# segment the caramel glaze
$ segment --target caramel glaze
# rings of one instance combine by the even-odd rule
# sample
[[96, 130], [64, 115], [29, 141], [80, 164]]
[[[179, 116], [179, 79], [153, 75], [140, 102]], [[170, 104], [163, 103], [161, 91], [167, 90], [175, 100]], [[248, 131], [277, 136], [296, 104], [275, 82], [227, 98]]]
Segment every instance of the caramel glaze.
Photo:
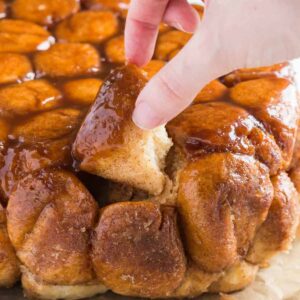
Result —
[[282, 155], [272, 136], [267, 134], [261, 123], [244, 110], [228, 103], [220, 102], [212, 102], [210, 103], [200, 104], [192, 106], [172, 121], [167, 126], [169, 133], [178, 146], [179, 145], [190, 159], [194, 160], [208, 153], [223, 152], [230, 152], [240, 154], [244, 154], [256, 157], [269, 166], [274, 175], [282, 165]]
[[[97, 153], [103, 155], [109, 154], [115, 148], [122, 146], [126, 141], [126, 136], [123, 129], [126, 123], [131, 121], [131, 117], [135, 104], [135, 100], [146, 83], [146, 79], [141, 76], [137, 68], [133, 66], [128, 66], [127, 68], [117, 69], [113, 71], [103, 85], [89, 114], [85, 120], [80, 130], [80, 135], [77, 136], [74, 147], [76, 150], [75, 156], [80, 160], [84, 153], [87, 157], [91, 157]], [[91, 132], [94, 134], [89, 134]]]
[[[105, 79], [113, 69], [124, 63], [111, 63], [105, 53], [105, 48], [108, 41], [123, 34], [124, 28], [124, 18], [128, 1], [95, 1], [83, 0], [80, 8], [78, 0], [68, 0], [62, 7], [59, 1], [54, 1], [47, 3], [43, 12], [39, 11], [35, 14], [30, 13], [40, 1], [32, 2], [18, 0], [12, 5], [12, 1], [0, 2], [0, 36], [17, 39], [18, 43], [12, 46], [12, 54], [1, 53], [2, 57], [6, 58], [6, 63], [3, 67], [5, 71], [0, 86], [0, 202], [5, 205], [12, 190], [20, 178], [35, 170], [49, 166], [63, 167], [73, 172], [78, 173], [77, 163], [71, 158], [70, 149], [81, 123], [93, 102], [91, 98], [96, 89], [90, 92], [86, 99], [74, 100], [66, 88], [69, 82], [77, 80], [95, 78], [100, 81]], [[63, 73], [68, 73], [73, 76], [54, 76], [50, 74], [45, 74], [44, 69], [37, 68], [37, 60], [40, 61], [41, 45], [46, 48], [54, 43], [59, 25], [72, 19], [72, 15], [81, 11], [80, 15], [90, 16], [82, 13], [89, 10], [113, 11], [115, 18], [112, 23], [114, 29], [108, 28], [110, 32], [106, 38], [95, 29], [97, 36], [103, 41], [93, 40], [94, 34], [89, 44], [96, 50], [100, 59], [99, 63], [94, 59], [95, 68], [90, 69], [85, 72], [84, 65], [80, 73], [76, 73], [76, 68], [65, 67], [57, 61]], [[21, 133], [19, 126], [39, 117], [43, 119], [42, 114], [52, 111], [54, 109], [74, 109], [80, 111], [80, 117], [75, 125], [63, 135], [50, 138], [34, 139], [30, 141], [25, 137], [27, 128]], [[48, 70], [52, 70], [53, 59], [45, 59], [43, 54], [42, 61]], [[94, 186], [89, 185], [92, 193], [99, 199], [99, 193]], [[157, 70], [152, 69], [146, 70], [145, 75], [153, 76]], [[41, 123], [41, 128], [34, 126], [32, 133], [41, 131], [44, 124]], [[38, 83], [19, 85], [34, 80], [41, 80]], [[107, 113], [107, 121], [113, 118], [114, 112], [110, 109], [111, 117]], [[120, 136], [114, 137], [113, 129], [111, 133], [114, 141], [121, 140]], [[128, 105], [128, 110], [123, 116], [128, 116], [132, 110]], [[75, 26], [73, 30], [80, 34], [80, 28]], [[81, 178], [91, 177], [80, 172]], [[91, 181], [96, 182], [102, 181], [96, 177]], [[170, 28], [165, 26], [163, 32], [167, 32]], [[144, 84], [142, 82], [136, 92], [141, 89]], [[11, 101], [7, 104], [8, 99], [14, 99], [15, 102]], [[54, 156], [54, 148], [59, 154]], [[45, 114], [45, 121], [50, 116]], [[19, 62], [18, 68], [14, 65]], [[70, 123], [63, 126], [69, 127]], [[109, 86], [103, 88], [108, 90]], [[116, 127], [121, 125], [115, 123]], [[14, 72], [10, 76], [9, 72]], [[27, 101], [22, 101], [23, 97]], [[122, 118], [121, 113], [118, 118]], [[42, 89], [43, 93], [38, 92]], [[31, 24], [26, 27], [27, 23]], [[88, 35], [89, 31], [84, 34]], [[54, 124], [58, 122], [54, 120]]]
[[[73, 99], [68, 99], [68, 93], [64, 91], [65, 84], [73, 80], [78, 79], [92, 78], [94, 77], [103, 79], [119, 64], [111, 63], [106, 59], [104, 48], [105, 42], [93, 44], [101, 58], [101, 68], [95, 72], [88, 74], [84, 74], [71, 77], [63, 77], [55, 78], [34, 72], [29, 67], [27, 73], [21, 74], [17, 77], [13, 77], [12, 82], [0, 84], [0, 90], [9, 88], [10, 95], [3, 90], [3, 103], [8, 100], [4, 97], [14, 97], [12, 88], [18, 87], [18, 83], [26, 81], [30, 79], [37, 79], [41, 78], [54, 89], [56, 89], [56, 93], [52, 93], [44, 94], [45, 98], [41, 99], [37, 91], [31, 90], [34, 93], [25, 96], [32, 105], [28, 110], [25, 106], [24, 112], [15, 114], [13, 107], [9, 107], [9, 110], [2, 108], [0, 103], [1, 132], [0, 151], [0, 202], [5, 205], [11, 192], [18, 181], [29, 173], [36, 170], [51, 166], [61, 167], [66, 168], [73, 172], [78, 172], [77, 167], [71, 156], [71, 146], [74, 140], [82, 119], [84, 118], [89, 108], [89, 103], [74, 103]], [[60, 137], [56, 136], [51, 138], [35, 138], [30, 141], [26, 140], [26, 127], [23, 134], [15, 134], [21, 124], [25, 124], [36, 118], [43, 118], [40, 112], [41, 110], [37, 108], [39, 101], [45, 103], [45, 107], [42, 113], [51, 112], [52, 108], [63, 109], [73, 109], [80, 112], [80, 116], [77, 123], [70, 126], [70, 122], [64, 125], [67, 130]], [[31, 9], [30, 4], [25, 1], [17, 1], [13, 11], [10, 8], [11, 3], [7, 3], [5, 13], [8, 18], [21, 14], [24, 20], [30, 18], [30, 15], [26, 13]], [[40, 21], [34, 20], [40, 23], [46, 25], [51, 36], [55, 35], [55, 21], [60, 18], [60, 15], [54, 14], [55, 18], [41, 14], [35, 17]], [[117, 20], [119, 24], [118, 30], [114, 36], [118, 35], [123, 32], [124, 25], [124, 21], [121, 17]], [[15, 55], [24, 55], [33, 65], [33, 59], [37, 49], [29, 53]], [[97, 189], [91, 186], [92, 193], [99, 198]], [[41, 122], [41, 128], [33, 128], [38, 134], [44, 125]], [[49, 118], [45, 115], [44, 121], [47, 122], [46, 117], [51, 123], [51, 118]], [[18, 88], [15, 93], [25, 92]], [[54, 97], [59, 99], [52, 105]], [[87, 178], [82, 171], [80, 177]], [[26, 10], [22, 10], [22, 5], [26, 5]], [[4, 16], [4, 7], [0, 6]], [[53, 11], [57, 9], [54, 2]], [[67, 6], [66, 10], [61, 13], [67, 14]], [[100, 181], [95, 177], [94, 182]], [[70, 10], [70, 14], [76, 11]], [[117, 11], [116, 17], [120, 16]], [[32, 86], [28, 86], [29, 91]]]
[[[113, 28], [109, 26], [109, 32], [101, 32], [100, 27], [90, 30], [92, 24], [84, 21], [101, 14], [94, 12], [81, 12], [76, 16], [71, 16], [80, 10], [79, 1], [66, 1], [66, 6], [62, 8], [59, 1], [52, 1], [47, 11], [34, 15], [27, 12], [32, 9], [30, 1], [16, 0], [12, 8], [10, 0], [4, 5], [0, 0], [0, 41], [9, 37], [13, 43], [0, 43], [0, 52], [14, 52], [10, 59], [22, 63], [12, 76], [4, 75], [0, 88], [0, 201], [8, 212], [8, 232], [14, 248], [25, 269], [43, 283], [56, 285], [89, 284], [101, 281], [109, 288], [122, 294], [150, 297], [172, 296], [183, 282], [183, 291], [179, 289], [178, 295], [200, 295], [219, 276], [244, 259], [256, 264], [262, 263], [274, 253], [287, 248], [297, 224], [298, 206], [293, 185], [284, 171], [288, 169], [291, 161], [297, 126], [297, 99], [292, 80], [292, 69], [288, 63], [265, 68], [237, 71], [211, 83], [198, 95], [193, 104], [167, 125], [167, 130], [184, 158], [185, 164], [179, 175], [177, 207], [165, 206], [152, 201], [120, 202], [134, 198], [132, 190], [126, 190], [128, 199], [116, 199], [107, 197], [107, 182], [101, 178], [79, 171], [70, 151], [76, 137], [76, 156], [80, 161], [82, 153], [107, 155], [127, 143], [123, 129], [126, 122], [130, 122], [135, 100], [147, 81], [133, 66], [114, 70], [120, 64], [110, 63], [104, 51], [108, 41], [123, 34], [127, 0], [82, 0], [81, 11], [103, 9], [113, 11], [107, 21], [113, 20]], [[154, 58], [167, 61], [176, 55], [191, 36], [162, 25]], [[69, 98], [65, 85], [71, 81], [94, 78], [104, 80], [108, 75], [92, 107], [90, 97], [77, 102]], [[49, 51], [41, 53], [54, 42], [55, 35], [62, 41], [77, 42], [67, 56], [67, 44], [56, 46]], [[39, 95], [40, 85], [36, 88], [31, 84], [15, 88], [19, 83], [34, 79], [44, 80], [45, 93]], [[13, 284], [19, 272], [14, 251], [6, 237], [5, 244], [12, 254], [15, 271], [8, 284]], [[24, 91], [31, 107], [25, 107], [13, 93]], [[0, 204], [0, 230], [6, 227], [5, 213]], [[198, 278], [201, 288], [191, 285], [192, 293], [189, 289], [190, 278]], [[80, 57], [88, 50], [93, 56], [89, 63]], [[83, 141], [77, 133], [80, 128], [88, 133]], [[22, 19], [13, 21], [1, 20], [5, 15]], [[6, 104], [9, 97], [15, 99], [9, 104], [18, 105], [18, 109]], [[182, 232], [178, 230], [177, 211], [179, 215]], [[146, 199], [148, 195], [141, 193], [138, 200]], [[76, 57], [80, 70], [73, 56], [81, 49]], [[94, 197], [102, 207], [100, 211]], [[205, 275], [208, 283], [203, 286]], [[61, 62], [60, 52], [65, 55]], [[80, 33], [82, 23], [84, 34]], [[124, 198], [122, 187], [118, 186]], [[68, 23], [73, 19], [73, 27]], [[80, 42], [90, 43], [84, 46]], [[53, 68], [54, 63], [60, 68]]]
[[[288, 168], [292, 158], [297, 128], [298, 114], [298, 101], [295, 87], [289, 79], [270, 77], [242, 82], [229, 89], [220, 97], [220, 88], [216, 86], [216, 102], [211, 99], [207, 104], [202, 101], [195, 101], [193, 106], [188, 108], [167, 125], [168, 131], [173, 140], [186, 154], [191, 160], [207, 153], [218, 152], [230, 152], [255, 156], [270, 168], [271, 175], [277, 174], [278, 170]], [[210, 94], [214, 94], [213, 85]]]
[[[94, 274], [88, 255], [89, 247], [89, 233], [96, 220], [97, 212], [97, 205], [91, 195], [75, 176], [65, 171], [44, 171], [33, 173], [21, 181], [17, 190], [13, 192], [7, 209], [9, 214], [8, 225], [9, 235], [21, 261], [30, 271], [49, 283], [58, 284], [72, 284], [85, 283], [93, 280]], [[36, 249], [35, 253], [31, 249]]]

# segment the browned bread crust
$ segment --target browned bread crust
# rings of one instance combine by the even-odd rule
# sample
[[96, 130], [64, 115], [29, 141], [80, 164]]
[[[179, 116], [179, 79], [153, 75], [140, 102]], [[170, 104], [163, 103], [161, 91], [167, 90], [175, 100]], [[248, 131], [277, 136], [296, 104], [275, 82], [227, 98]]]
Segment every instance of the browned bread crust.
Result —
[[[93, 243], [93, 257], [97, 275], [112, 290], [125, 295], [160, 297], [196, 296], [206, 291], [229, 292], [241, 289], [252, 282], [259, 267], [264, 265], [278, 252], [288, 250], [294, 238], [299, 218], [298, 194], [286, 171], [290, 168], [297, 130], [298, 112], [297, 92], [292, 78], [281, 78], [271, 75], [246, 80], [231, 87], [216, 82], [206, 87], [206, 92], [187, 109], [166, 126], [174, 145], [167, 159], [166, 184], [162, 193], [143, 202], [124, 202], [105, 207], [102, 211]], [[81, 168], [103, 176], [103, 169], [99, 168], [99, 162], [116, 159], [118, 164], [109, 164], [110, 179], [141, 188], [151, 193], [144, 180], [141, 186], [137, 175], [133, 182], [127, 160], [118, 160], [119, 151], [128, 153], [129, 133], [125, 130], [129, 123], [134, 101], [145, 82], [141, 74], [130, 66], [114, 72], [104, 85], [99, 97], [87, 117], [74, 145], [74, 153], [81, 163]], [[180, 234], [183, 240], [186, 258], [184, 276], [178, 271], [185, 265], [172, 262], [174, 269], [168, 276], [175, 279], [164, 283], [164, 289], [154, 280], [159, 278], [161, 284], [165, 278], [154, 275], [161, 263], [150, 256], [140, 243], [145, 235], [150, 234], [148, 250], [158, 244], [161, 251], [153, 249], [153, 253], [167, 253], [160, 241], [154, 242], [150, 231], [144, 232], [146, 222], [140, 221], [141, 206], [144, 214], [150, 213], [154, 202], [163, 214], [166, 203], [175, 207], [179, 214]], [[143, 136], [137, 134], [132, 137], [137, 150]], [[179, 247], [173, 246], [165, 262], [173, 259], [172, 253]], [[147, 172], [148, 164], [138, 165], [138, 170]], [[146, 278], [152, 285], [146, 286], [142, 274], [153, 274]], [[159, 272], [162, 276], [171, 269], [165, 267]], [[141, 161], [142, 152], [138, 151], [136, 161]], [[124, 100], [130, 99], [130, 108], [124, 105]], [[126, 86], [130, 86], [132, 93], [129, 98]], [[152, 263], [145, 268], [148, 256]], [[152, 182], [153, 176], [144, 178]], [[182, 255], [178, 249], [177, 259]], [[181, 280], [175, 281], [179, 273]], [[243, 71], [244, 79], [248, 75]], [[107, 124], [113, 125], [107, 130]]]
[[[298, 128], [298, 93], [293, 62], [268, 67], [239, 70], [208, 83], [188, 108], [165, 126], [149, 131], [138, 129], [130, 119], [139, 93], [151, 77], [181, 50], [191, 36], [161, 23], [154, 58], [148, 65], [139, 69], [133, 66], [114, 67], [126, 64], [123, 27], [130, 0], [16, 0], [7, 6], [0, 0], [0, 18], [6, 14], [14, 19], [0, 19], [0, 134], [0, 200], [4, 208], [0, 207], [0, 286], [10, 286], [20, 277], [27, 296], [40, 299], [79, 299], [106, 292], [107, 288], [122, 295], [155, 298], [175, 298], [196, 297], [205, 292], [228, 293], [242, 289], [253, 281], [259, 268], [267, 266], [274, 255], [290, 249], [298, 225], [300, 180], [300, 136]], [[201, 17], [204, 7], [195, 7]]]
[[164, 188], [165, 178], [163, 171], [165, 165], [164, 158], [172, 145], [164, 128], [160, 127], [152, 131], [145, 131], [138, 128], [131, 119], [132, 114], [137, 96], [146, 83], [146, 79], [136, 67], [130, 66], [112, 72], [104, 83], [96, 100], [79, 131], [73, 147], [73, 151], [75, 158], [79, 161], [81, 169], [94, 174], [113, 180], [131, 185], [137, 188], [142, 189], [152, 194], [160, 194]]
[[6, 213], [0, 203], [0, 287], [10, 287], [14, 285], [19, 278], [20, 274], [19, 263], [13, 247], [9, 239], [6, 226]]

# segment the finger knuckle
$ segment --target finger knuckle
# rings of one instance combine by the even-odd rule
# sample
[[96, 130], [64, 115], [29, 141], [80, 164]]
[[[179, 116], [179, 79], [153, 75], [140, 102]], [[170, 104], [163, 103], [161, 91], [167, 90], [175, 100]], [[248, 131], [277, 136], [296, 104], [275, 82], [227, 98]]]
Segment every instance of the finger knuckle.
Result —
[[182, 87], [178, 82], [174, 81], [170, 78], [165, 76], [162, 74], [163, 75], [159, 75], [158, 79], [159, 81], [159, 85], [164, 94], [167, 95], [166, 99], [170, 100], [165, 104], [168, 106], [174, 106], [174, 105], [179, 107], [183, 105], [184, 95]]

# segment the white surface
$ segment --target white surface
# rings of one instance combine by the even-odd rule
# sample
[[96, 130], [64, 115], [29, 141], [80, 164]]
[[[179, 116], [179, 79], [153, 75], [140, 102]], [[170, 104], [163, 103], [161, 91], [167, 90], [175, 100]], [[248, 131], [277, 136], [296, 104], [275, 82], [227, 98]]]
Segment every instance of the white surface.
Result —
[[297, 241], [292, 249], [289, 253], [280, 254], [271, 261], [269, 268], [263, 269], [259, 272], [255, 282], [249, 287], [243, 291], [238, 293], [233, 297], [239, 300], [300, 300], [300, 241]]

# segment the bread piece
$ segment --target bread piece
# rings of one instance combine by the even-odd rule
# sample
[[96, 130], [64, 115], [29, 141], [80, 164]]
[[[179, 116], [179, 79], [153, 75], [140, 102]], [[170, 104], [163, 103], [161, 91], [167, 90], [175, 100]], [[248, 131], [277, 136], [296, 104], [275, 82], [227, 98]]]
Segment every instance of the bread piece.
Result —
[[43, 52], [36, 53], [34, 57], [34, 62], [36, 70], [39, 76], [46, 75], [53, 77], [58, 77], [62, 76], [69, 77], [90, 74], [98, 73], [100, 68], [101, 64], [100, 56], [98, 52], [94, 47], [89, 44], [67, 43], [69, 44], [57, 43], [48, 50]]
[[102, 10], [106, 10], [108, 9], [118, 13], [123, 17], [125, 18], [126, 17], [128, 8], [129, 8], [130, 0], [83, 0], [83, 4], [88, 8], [90, 9], [97, 10], [101, 9]]
[[10, 127], [7, 121], [3, 119], [0, 119], [0, 153], [4, 148], [4, 146], [7, 141], [10, 128]]
[[228, 95], [229, 89], [223, 84], [218, 80], [213, 80], [213, 81], [206, 85], [198, 94], [193, 102], [193, 104], [197, 104], [198, 103], [216, 101], [221, 100], [225, 100]]
[[266, 78], [285, 78], [290, 79], [295, 76], [295, 69], [291, 62], [282, 63], [270, 66], [251, 68], [245, 68], [236, 70], [229, 74], [223, 77], [223, 81], [227, 86], [231, 87], [241, 82], [246, 81], [257, 79]]
[[48, 31], [42, 27], [33, 23], [26, 21], [5, 19], [0, 21], [0, 53], [3, 52], [26, 53], [33, 52], [39, 50], [44, 50], [48, 49], [53, 42], [53, 39]]
[[165, 156], [172, 145], [163, 126], [151, 131], [142, 130], [135, 126], [131, 119], [131, 117], [137, 97], [146, 82], [138, 69], [132, 66], [129, 66], [113, 71], [104, 83], [96, 100], [79, 131], [73, 147], [73, 152], [75, 157], [79, 162], [82, 170], [119, 182], [123, 182], [136, 188], [144, 190], [152, 194], [160, 194], [164, 188], [165, 180], [165, 176], [163, 172], [165, 161]]
[[154, 55], [156, 59], [163, 60], [167, 60], [167, 61], [174, 57], [174, 51], [178, 51], [182, 49], [183, 46], [188, 42], [192, 35], [191, 34], [175, 30], [172, 30], [167, 32], [160, 35], [158, 39]]
[[22, 179], [32, 172], [50, 167], [71, 167], [73, 162], [71, 155], [71, 146], [75, 137], [73, 133], [65, 137], [54, 140], [50, 140], [31, 144], [31, 143], [8, 149], [3, 158], [4, 162], [2, 171], [0, 171], [0, 194], [3, 202], [7, 202], [11, 193], [21, 179]]
[[0, 203], [0, 287], [10, 287], [14, 285], [19, 278], [20, 272], [19, 268], [19, 264], [14, 250], [9, 239], [6, 226], [6, 213]]
[[11, 136], [19, 145], [9, 148], [3, 155], [3, 167], [0, 171], [0, 194], [4, 202], [7, 202], [8, 198], [18, 182], [32, 172], [49, 167], [68, 167], [72, 166], [73, 160], [71, 156], [71, 146], [74, 141], [77, 131], [81, 123], [83, 116], [79, 110], [70, 108], [62, 108], [38, 114], [26, 119], [14, 127], [11, 132]]
[[89, 239], [90, 233], [96, 221], [97, 213], [97, 204], [86, 189], [75, 176], [70, 173], [63, 171], [43, 170], [37, 173], [29, 175], [20, 182], [10, 198], [8, 206], [8, 232], [22, 265], [24, 276], [23, 280], [31, 295], [40, 295], [49, 300], [54, 293], [56, 299], [65, 298], [70, 298], [77, 292], [81, 292], [78, 296], [91, 295], [92, 291], [96, 293], [103, 290], [103, 286], [96, 287], [97, 283], [89, 255]]
[[108, 11], [83, 11], [73, 15], [73, 16], [68, 19], [58, 24], [55, 30], [55, 35], [59, 41], [78, 42], [84, 42], [99, 43], [117, 33], [119, 24], [116, 16], [112, 12]]
[[4, 0], [0, 0], [0, 17], [3, 18], [6, 16], [6, 4]]
[[247, 261], [264, 266], [272, 256], [276, 253], [289, 250], [295, 237], [297, 228], [299, 223], [299, 195], [294, 186], [291, 180], [285, 172], [283, 172], [272, 178], [272, 183], [274, 187], [274, 198], [266, 220], [263, 225], [259, 228], [247, 257]]
[[279, 147], [281, 148], [284, 161], [284, 169], [288, 168], [291, 162], [294, 148], [298, 124], [298, 111], [299, 107], [296, 87], [290, 80], [283, 78], [265, 78], [243, 82], [238, 84], [230, 90], [230, 96], [232, 101], [245, 108], [256, 117], [259, 121], [263, 123], [266, 130], [273, 135]]
[[184, 234], [188, 252], [195, 263], [203, 270], [210, 272], [219, 272], [233, 265], [240, 256], [245, 257], [257, 230], [266, 218], [273, 199], [273, 188], [269, 178], [268, 169], [262, 164], [247, 156], [228, 154], [212, 154], [190, 163], [183, 170], [180, 175], [178, 199], [178, 208], [184, 227]]
[[79, 79], [66, 82], [63, 86], [63, 90], [64, 94], [68, 101], [69, 101], [75, 104], [84, 105], [89, 105], [93, 104], [94, 100], [95, 100], [99, 90], [103, 83], [104, 82], [100, 79], [94, 78], [88, 78], [84, 79]]
[[23, 55], [11, 53], [0, 53], [0, 84], [13, 82], [17, 82], [34, 78], [34, 73], [31, 64], [30, 60], [25, 56]]
[[[125, 35], [121, 35], [111, 39], [106, 43], [105, 48], [105, 53], [108, 60], [113, 63], [124, 64], [126, 63], [125, 51], [124, 36]], [[165, 64], [165, 62], [161, 60], [157, 60], [153, 59], [147, 64], [143, 67], [142, 68], [144, 76], [148, 79], [151, 79]]]
[[0, 89], [0, 114], [3, 115], [21, 115], [21, 116], [32, 113], [51, 109], [56, 107], [61, 104], [61, 100], [62, 96], [59, 90], [58, 90], [48, 82], [45, 80], [34, 80], [23, 83], [9, 86]]
[[44, 25], [50, 25], [59, 21], [78, 11], [80, 7], [78, 0], [63, 0], [65, 1], [57, 0], [16, 0], [11, 4], [12, 14], [14, 18], [26, 20], [30, 21]]
[[152, 60], [146, 65], [142, 68], [142, 69], [146, 78], [150, 80], [156, 73], [160, 71], [160, 69], [164, 67], [165, 66], [165, 62], [161, 60]]
[[167, 129], [174, 142], [184, 153], [188, 158], [199, 157], [207, 153], [222, 152], [229, 152], [254, 156], [269, 167], [271, 174], [276, 174], [278, 170], [283, 167], [283, 161], [282, 154], [272, 135], [267, 133], [262, 125], [252, 116], [243, 109], [224, 102], [213, 102], [194, 105], [187, 109], [168, 124]]
[[12, 132], [13, 136], [22, 140], [22, 142], [29, 143], [40, 142], [44, 141], [57, 139], [62, 138], [70, 134], [78, 129], [81, 123], [82, 117], [80, 110], [69, 108], [62, 108], [39, 114], [32, 117], [17, 125]]
[[210, 292], [224, 293], [228, 293], [244, 289], [246, 287], [252, 283], [255, 279], [257, 272], [259, 268], [258, 265], [254, 265], [246, 262], [245, 261], [238, 262], [227, 270], [219, 280], [211, 285], [209, 289]]
[[104, 284], [118, 293], [126, 295], [155, 298], [153, 297], [170, 296], [183, 280], [186, 268], [186, 262], [176, 223], [176, 217], [174, 209], [170, 207], [160, 207], [150, 202], [124, 202], [111, 205], [103, 209], [101, 213], [99, 222], [96, 227], [94, 236], [92, 240], [92, 257], [95, 270], [98, 277]]
[[113, 63], [125, 63], [126, 61], [125, 52], [124, 35], [120, 35], [109, 40], [105, 45], [105, 53], [108, 60]]

